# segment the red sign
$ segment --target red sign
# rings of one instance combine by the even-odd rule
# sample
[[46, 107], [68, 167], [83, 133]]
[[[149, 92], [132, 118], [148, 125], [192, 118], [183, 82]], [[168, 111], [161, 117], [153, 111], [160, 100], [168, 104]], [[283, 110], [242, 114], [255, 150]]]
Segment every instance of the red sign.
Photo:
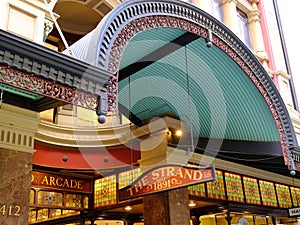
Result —
[[86, 193], [91, 193], [91, 181], [90, 179], [66, 176], [47, 173], [38, 172], [36, 171], [32, 171], [31, 184], [32, 186], [45, 187], [55, 189], [65, 190]]
[[214, 166], [202, 168], [203, 167], [190, 167], [178, 165], [166, 165], [162, 167], [156, 167], [148, 171], [143, 174], [134, 182], [128, 186], [119, 190], [119, 197], [120, 201], [136, 197], [139, 197], [148, 194], [169, 190], [177, 188], [184, 187], [201, 183], [214, 180], [216, 179], [215, 170]]

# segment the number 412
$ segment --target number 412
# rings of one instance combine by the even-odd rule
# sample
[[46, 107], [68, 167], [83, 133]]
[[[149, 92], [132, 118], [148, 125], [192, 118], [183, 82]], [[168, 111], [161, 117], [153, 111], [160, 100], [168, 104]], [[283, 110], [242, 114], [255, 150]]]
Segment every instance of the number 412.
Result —
[[8, 205], [2, 205], [0, 208], [0, 215], [5, 216], [5, 215], [12, 216], [16, 216], [16, 217], [20, 216], [20, 211], [21, 207], [17, 205], [15, 206], [11, 205], [7, 206]]

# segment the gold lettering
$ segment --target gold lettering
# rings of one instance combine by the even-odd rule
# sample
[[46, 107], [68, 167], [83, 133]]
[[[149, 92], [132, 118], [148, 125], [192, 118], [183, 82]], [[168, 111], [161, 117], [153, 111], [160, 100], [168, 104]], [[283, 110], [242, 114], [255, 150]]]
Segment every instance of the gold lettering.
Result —
[[63, 185], [63, 179], [61, 178], [57, 178], [56, 181], [56, 185], [60, 187]]
[[56, 186], [55, 183], [55, 178], [54, 177], [50, 177], [50, 186], [53, 185], [51, 186]]
[[18, 217], [19, 215], [20, 217], [20, 213], [21, 207], [19, 206], [15, 206], [16, 212], [15, 211], [14, 216]]
[[65, 186], [69, 188], [70, 187], [67, 179], [66, 178], [63, 184], [63, 187], [65, 187]]
[[77, 181], [75, 180], [71, 180], [71, 183], [70, 188], [76, 188], [77, 186]]
[[34, 175], [32, 173], [31, 178], [31, 182], [35, 181], [34, 180]]
[[82, 189], [84, 188], [82, 187], [83, 181], [78, 181], [78, 184], [77, 189], [83, 190]]
[[45, 181], [48, 186], [48, 181], [47, 176], [44, 176], [43, 180], [42, 180], [41, 184], [44, 184]]

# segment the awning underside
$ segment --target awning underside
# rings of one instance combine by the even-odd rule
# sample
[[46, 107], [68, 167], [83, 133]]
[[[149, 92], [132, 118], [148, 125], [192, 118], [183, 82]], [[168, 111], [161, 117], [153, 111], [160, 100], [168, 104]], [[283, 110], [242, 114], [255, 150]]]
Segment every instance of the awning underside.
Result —
[[[256, 160], [262, 157], [274, 156], [278, 157], [282, 155], [278, 132], [271, 113], [263, 97], [249, 78], [231, 58], [215, 46], [208, 48], [204, 39], [196, 37], [181, 30], [166, 28], [158, 28], [144, 31], [139, 33], [131, 39], [122, 56], [119, 71], [118, 97], [119, 103], [119, 110], [133, 122], [138, 125], [146, 123], [154, 117], [169, 116], [183, 120], [198, 140], [198, 149], [206, 149], [207, 140], [214, 140], [218, 143], [222, 143], [220, 155], [228, 157], [233, 154], [238, 157]], [[278, 162], [282, 164], [282, 157]]]

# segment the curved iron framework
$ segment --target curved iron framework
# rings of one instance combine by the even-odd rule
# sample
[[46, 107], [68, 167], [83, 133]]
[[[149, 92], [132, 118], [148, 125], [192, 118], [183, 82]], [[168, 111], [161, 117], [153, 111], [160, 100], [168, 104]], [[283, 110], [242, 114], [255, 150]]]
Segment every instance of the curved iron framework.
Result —
[[[214, 18], [198, 8], [194, 6], [184, 2], [172, 0], [128, 0], [121, 4], [116, 8], [99, 24], [90, 37], [89, 45], [82, 49], [77, 56], [83, 58], [101, 68], [118, 75], [118, 68], [122, 53], [132, 37], [141, 31], [154, 28], [162, 28], [167, 27], [181, 29], [195, 34], [203, 38], [208, 42], [210, 41], [228, 55], [231, 59], [235, 61], [245, 73], [252, 81], [265, 100], [271, 112], [277, 127], [279, 133], [282, 150], [286, 165], [294, 166], [293, 159], [297, 159], [294, 149], [298, 144], [288, 112], [280, 95], [266, 71], [249, 49], [227, 28], [221, 23]], [[111, 80], [109, 100], [110, 110], [116, 109], [117, 95], [117, 76]], [[300, 163], [296, 163], [296, 168], [300, 171]], [[290, 154], [292, 150], [294, 154]]]

